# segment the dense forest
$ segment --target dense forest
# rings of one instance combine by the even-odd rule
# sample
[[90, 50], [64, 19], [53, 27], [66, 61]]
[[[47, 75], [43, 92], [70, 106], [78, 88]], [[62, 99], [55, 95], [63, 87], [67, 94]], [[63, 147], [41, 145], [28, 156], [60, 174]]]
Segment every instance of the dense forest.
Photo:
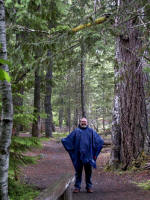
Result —
[[102, 135], [111, 135], [112, 141], [112, 147], [110, 160], [109, 164], [117, 169], [121, 165], [125, 171], [132, 164], [133, 160], [137, 160], [143, 152], [150, 153], [150, 133], [149, 128], [150, 124], [149, 117], [150, 113], [149, 96], [149, 76], [150, 70], [149, 66], [150, 58], [149, 54], [150, 50], [149, 40], [150, 36], [150, 5], [148, 0], [73, 0], [66, 1], [62, 0], [0, 0], [0, 64], [1, 100], [0, 107], [1, 111], [0, 148], [0, 197], [4, 200], [8, 200], [8, 187], [9, 147], [12, 139], [18, 137], [22, 133], [29, 133], [34, 137], [40, 138], [41, 136], [52, 137], [55, 132], [64, 133], [68, 133], [77, 127], [80, 117], [87, 117], [89, 125]]

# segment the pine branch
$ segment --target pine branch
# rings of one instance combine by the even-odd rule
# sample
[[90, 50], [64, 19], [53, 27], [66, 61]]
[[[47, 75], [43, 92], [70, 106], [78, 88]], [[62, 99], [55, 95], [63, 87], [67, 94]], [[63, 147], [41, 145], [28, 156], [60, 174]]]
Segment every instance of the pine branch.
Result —
[[[44, 34], [48, 35], [46, 36], [50, 38], [53, 36], [55, 36], [55, 34], [63, 32], [66, 32], [66, 30], [60, 31], [56, 31], [52, 34], [50, 34], [50, 31], [45, 31], [33, 29], [30, 29], [30, 28], [19, 25], [14, 25], [10, 24], [7, 28], [8, 29], [12, 29], [19, 30], [25, 32], [30, 32], [28, 33], [34, 32]], [[111, 14], [106, 14], [103, 16], [98, 18], [92, 23], [82, 24], [69, 30], [69, 32], [74, 33], [75, 33], [88, 27], [90, 27], [94, 25], [100, 24], [106, 21], [107, 19], [110, 15]]]

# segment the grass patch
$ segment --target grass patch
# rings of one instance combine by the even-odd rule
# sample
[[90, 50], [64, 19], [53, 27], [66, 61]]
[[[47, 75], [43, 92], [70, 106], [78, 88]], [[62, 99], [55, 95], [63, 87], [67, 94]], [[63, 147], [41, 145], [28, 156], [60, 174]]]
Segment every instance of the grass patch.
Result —
[[42, 136], [43, 137], [38, 138], [40, 142], [46, 141], [50, 141], [51, 138], [46, 137]]
[[57, 132], [53, 132], [52, 137], [49, 137], [49, 138], [45, 136], [45, 135], [39, 138], [38, 138], [40, 142], [45, 141], [49, 141], [55, 139], [60, 139], [65, 137], [70, 133], [67, 132], [63, 133]]
[[145, 190], [150, 190], [150, 180], [147, 180], [149, 181], [139, 183], [135, 183], [136, 185]]
[[55, 132], [54, 131], [53, 136], [55, 139], [60, 139], [66, 137], [68, 134], [68, 132], [63, 133]]

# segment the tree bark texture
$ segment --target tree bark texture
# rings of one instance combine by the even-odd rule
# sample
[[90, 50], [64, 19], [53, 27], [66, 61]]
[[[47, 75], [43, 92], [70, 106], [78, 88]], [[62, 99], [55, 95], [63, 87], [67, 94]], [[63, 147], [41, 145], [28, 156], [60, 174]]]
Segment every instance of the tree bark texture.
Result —
[[[11, 141], [12, 128], [13, 122], [13, 108], [12, 99], [11, 84], [6, 81], [2, 81], [0, 84], [1, 85], [2, 101], [2, 111], [0, 133], [0, 199], [3, 200], [8, 200], [8, 176], [9, 158], [9, 149]], [[0, 46], [1, 44], [0, 58], [3, 59], [7, 60], [7, 56], [6, 39], [5, 19], [5, 14], [4, 1], [0, 0], [0, 14], [1, 12], [0, 19]], [[8, 72], [8, 66], [4, 65], [0, 66], [4, 70]]]
[[74, 120], [73, 124], [73, 128], [77, 128], [78, 124], [79, 118], [78, 108], [76, 107], [75, 106], [74, 113], [74, 118], [73, 122]]
[[85, 74], [85, 63], [86, 61], [85, 48], [83, 41], [81, 43], [81, 105], [82, 113], [82, 117], [86, 117], [85, 102], [85, 78], [84, 80]]
[[[118, 167], [120, 163], [120, 159], [121, 143], [121, 136], [120, 119], [120, 96], [119, 92], [120, 88], [119, 86], [120, 86], [119, 78], [120, 72], [119, 74], [120, 67], [119, 69], [120, 62], [119, 58], [120, 58], [119, 40], [119, 36], [118, 38], [116, 38], [115, 58], [114, 73], [114, 100], [113, 104], [112, 119], [112, 129], [111, 133], [112, 139], [112, 146], [110, 160], [110, 165], [114, 167], [114, 168], [118, 168]], [[116, 27], [118, 23], [118, 17], [116, 17], [115, 22]]]
[[74, 85], [74, 95], [75, 93], [74, 100], [74, 104], [73, 102], [74, 106], [74, 109], [73, 107], [74, 112], [73, 121], [73, 129], [76, 128], [77, 128], [79, 122], [79, 118], [81, 117], [80, 111], [81, 113], [81, 99], [80, 95], [81, 96], [79, 92], [80, 86], [80, 78], [79, 74], [80, 68], [79, 71], [77, 67], [75, 70], [75, 77], [76, 77]]
[[[144, 83], [146, 94], [145, 93], [146, 99], [146, 107], [147, 113], [148, 127], [148, 131], [145, 139], [144, 150], [145, 152], [149, 154], [150, 152], [150, 99], [149, 95], [150, 87], [150, 78], [148, 73], [144, 73]], [[144, 67], [150, 67], [150, 66], [146, 60], [145, 59], [144, 57], [142, 61]], [[148, 52], [146, 52], [148, 51], [144, 52], [144, 55], [147, 56]], [[146, 41], [147, 43], [147, 39], [146, 37]]]
[[67, 108], [67, 119], [66, 124], [68, 128], [69, 134], [71, 130], [71, 111], [70, 98], [70, 94], [68, 98], [69, 98], [68, 102], [69, 100]]
[[52, 55], [50, 51], [48, 52], [48, 56], [50, 60], [49, 66], [48, 64], [47, 69], [46, 80], [45, 101], [45, 112], [47, 115], [46, 119], [45, 120], [45, 131], [46, 137], [52, 137], [53, 124], [52, 119], [52, 106], [51, 102], [52, 90], [52, 66], [53, 68]]
[[[128, 22], [123, 23], [124, 17], [119, 19], [119, 24], [122, 24], [121, 29], [121, 33], [119, 37], [119, 54], [118, 58], [120, 78], [119, 94], [120, 98], [120, 118], [121, 140], [120, 159], [125, 169], [130, 165], [132, 161], [140, 155], [144, 149], [144, 145], [145, 137], [148, 131], [146, 111], [145, 99], [143, 79], [142, 65], [140, 51], [142, 48], [141, 34], [139, 29], [137, 25], [138, 25], [138, 17], [132, 18], [127, 21]], [[123, 7], [130, 4], [130, 0], [120, 0], [120, 7], [123, 11]]]
[[34, 114], [35, 120], [33, 121], [32, 128], [32, 136], [35, 137], [39, 137], [40, 133], [40, 81], [41, 79], [39, 73], [39, 67], [35, 69], [35, 75], [34, 90]]
[[64, 110], [64, 101], [63, 96], [64, 95], [60, 94], [60, 101], [59, 114], [59, 128], [61, 129], [63, 124]]

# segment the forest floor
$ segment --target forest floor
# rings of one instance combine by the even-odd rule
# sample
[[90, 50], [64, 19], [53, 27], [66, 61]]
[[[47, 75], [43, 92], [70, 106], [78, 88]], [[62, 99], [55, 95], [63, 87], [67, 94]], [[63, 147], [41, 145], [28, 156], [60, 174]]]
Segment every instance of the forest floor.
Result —
[[[150, 191], [143, 190], [137, 186], [134, 182], [139, 183], [150, 179], [150, 170], [139, 171], [137, 172], [116, 173], [110, 172], [105, 172], [104, 168], [109, 159], [110, 154], [110, 150], [108, 148], [104, 148], [97, 161], [97, 169], [93, 171], [93, 177], [92, 175], [94, 193], [86, 193], [85, 188], [84, 181], [83, 177], [83, 183], [82, 187], [81, 192], [77, 194], [73, 194], [73, 200], [150, 200]], [[43, 149], [35, 149], [31, 152], [28, 152], [28, 155], [33, 156], [40, 155], [41, 159], [35, 164], [29, 165], [22, 169], [22, 179], [28, 184], [35, 185], [38, 189], [42, 190], [48, 187], [48, 185], [52, 184], [64, 174], [70, 172], [74, 176], [74, 170], [68, 154], [66, 152], [60, 142], [53, 140], [48, 141], [43, 141]], [[72, 187], [73, 190], [73, 184]]]

